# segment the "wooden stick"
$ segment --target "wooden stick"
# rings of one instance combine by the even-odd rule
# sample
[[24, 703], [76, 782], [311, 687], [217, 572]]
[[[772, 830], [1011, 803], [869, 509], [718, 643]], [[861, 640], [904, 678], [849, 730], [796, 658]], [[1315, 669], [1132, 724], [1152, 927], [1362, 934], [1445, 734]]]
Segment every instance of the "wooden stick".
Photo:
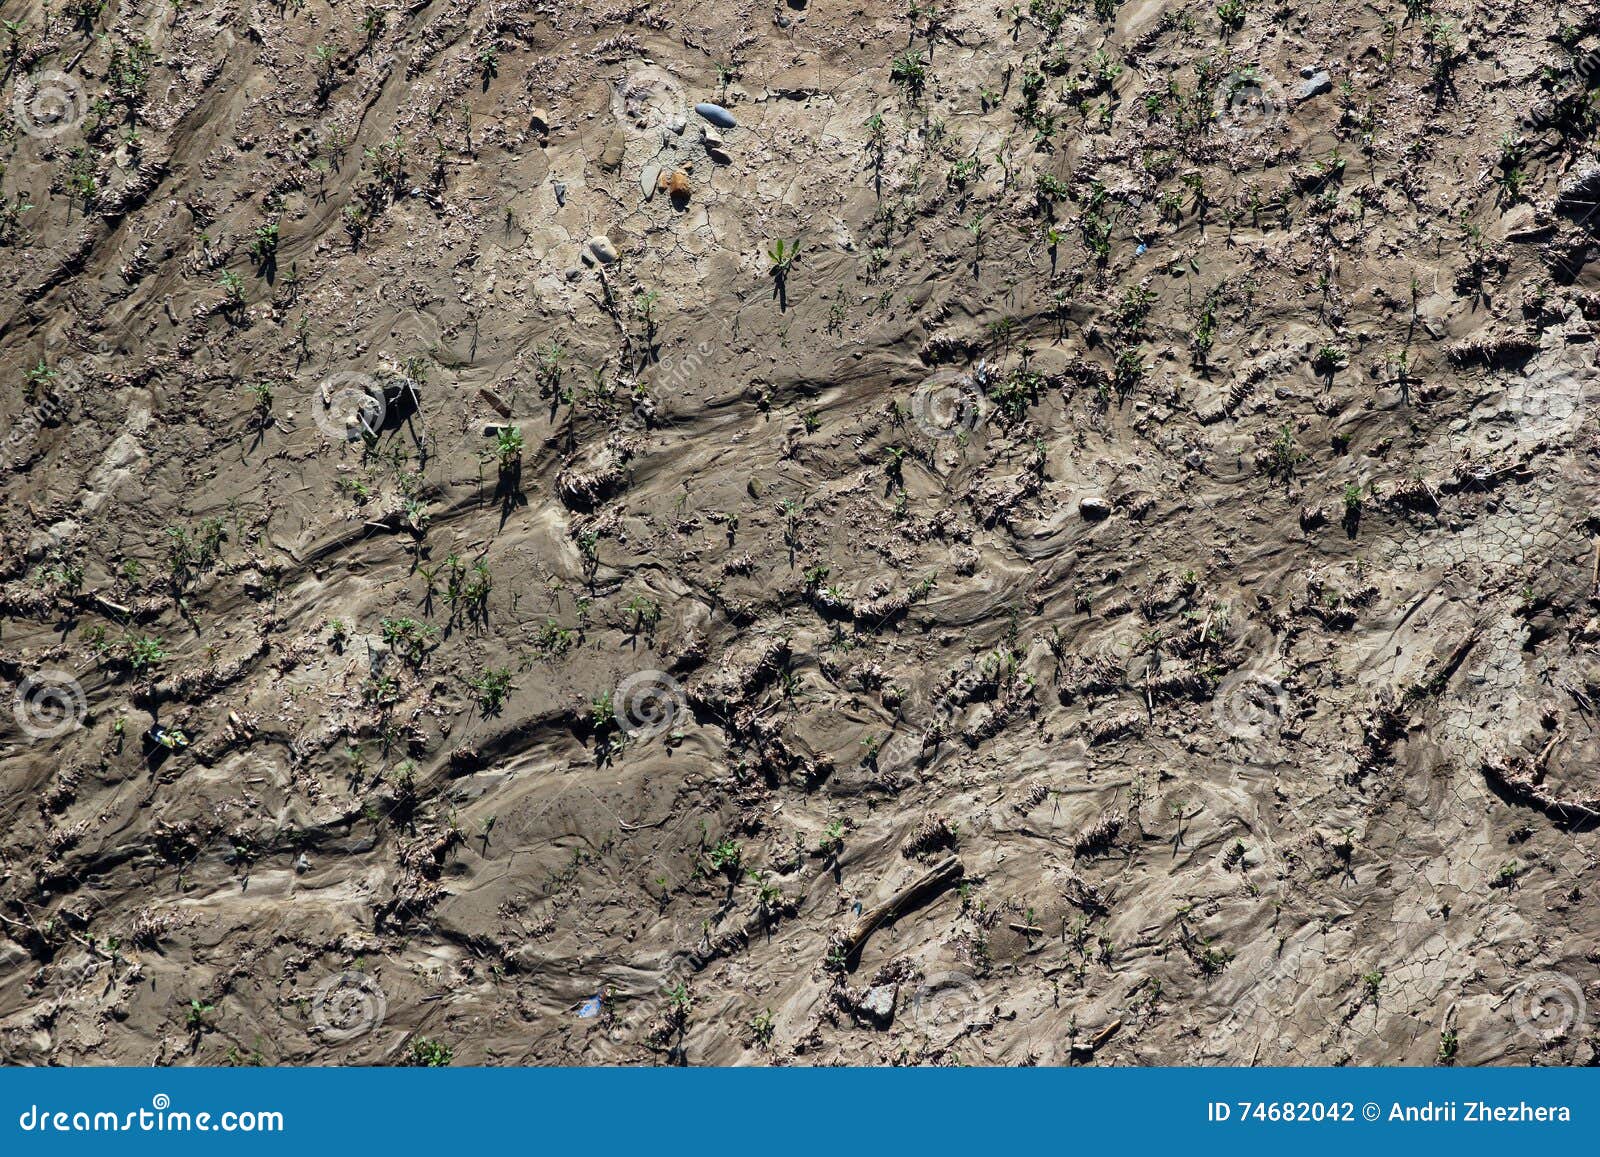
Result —
[[1114, 1036], [1122, 1026], [1122, 1020], [1118, 1018], [1099, 1032], [1090, 1042], [1090, 1051], [1096, 1051]]
[[961, 878], [965, 869], [957, 857], [951, 856], [898, 892], [886, 902], [863, 914], [846, 940], [845, 955], [847, 959], [855, 958], [870, 934], [883, 922], [908, 910], [916, 904], [942, 891]]

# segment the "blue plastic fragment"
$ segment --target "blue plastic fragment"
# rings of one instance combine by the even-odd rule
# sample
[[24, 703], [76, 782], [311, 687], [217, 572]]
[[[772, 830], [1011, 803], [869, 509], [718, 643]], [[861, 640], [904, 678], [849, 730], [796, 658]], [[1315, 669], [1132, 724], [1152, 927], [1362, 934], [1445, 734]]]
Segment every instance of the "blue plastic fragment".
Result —
[[713, 103], [700, 103], [695, 106], [695, 111], [705, 119], [718, 127], [732, 129], [738, 124], [732, 114], [722, 107]]
[[1147, 250], [1147, 245], [1141, 242], [1136, 249], [1136, 255], [1143, 255]]
[[580, 1004], [577, 1015], [581, 1018], [593, 1018], [600, 1014], [602, 1003], [601, 998], [597, 995], [586, 1000]]

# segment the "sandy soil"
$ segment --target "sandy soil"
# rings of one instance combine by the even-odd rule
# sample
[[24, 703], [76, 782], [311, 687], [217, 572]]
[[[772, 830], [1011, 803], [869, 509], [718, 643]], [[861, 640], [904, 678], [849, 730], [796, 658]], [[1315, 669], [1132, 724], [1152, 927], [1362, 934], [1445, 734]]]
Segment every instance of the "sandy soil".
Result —
[[1600, 4], [1042, 1], [1029, 5], [699, 4], [68, 4], [5, 1], [0, 158], [0, 1058], [10, 1063], [1367, 1064], [1593, 1063], [1597, 1058], [1597, 544], [1594, 238]]

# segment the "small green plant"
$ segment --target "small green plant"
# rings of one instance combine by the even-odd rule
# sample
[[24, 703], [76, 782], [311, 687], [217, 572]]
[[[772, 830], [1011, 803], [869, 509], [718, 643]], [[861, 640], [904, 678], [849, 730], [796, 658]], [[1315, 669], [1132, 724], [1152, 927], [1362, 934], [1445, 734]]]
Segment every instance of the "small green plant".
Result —
[[1325, 344], [1317, 350], [1313, 360], [1313, 366], [1319, 373], [1330, 374], [1347, 364], [1348, 356], [1342, 348], [1332, 344]]
[[577, 636], [575, 631], [563, 628], [553, 618], [549, 618], [535, 637], [535, 647], [543, 655], [547, 657], [563, 654], [577, 642]]
[[1361, 513], [1363, 501], [1361, 488], [1359, 484], [1353, 482], [1345, 484], [1342, 495], [1346, 522], [1358, 519]]
[[42, 356], [36, 364], [25, 372], [24, 397], [30, 403], [37, 401], [41, 395], [48, 397], [59, 377], [58, 372], [49, 366]]
[[1363, 975], [1362, 981], [1367, 997], [1374, 1000], [1378, 998], [1384, 978], [1383, 971], [1374, 970]]
[[325, 44], [320, 44], [315, 47], [312, 57], [318, 79], [319, 88], [331, 88], [334, 68], [337, 57], [337, 51], [332, 47]]
[[786, 308], [788, 279], [798, 259], [800, 244], [798, 238], [787, 242], [780, 239], [770, 245], [767, 254], [769, 265], [769, 275], [773, 279], [775, 296], [778, 300], [781, 311]]
[[804, 507], [803, 501], [785, 499], [780, 502], [780, 510], [785, 520], [785, 541], [792, 551], [799, 545], [799, 526]]
[[752, 871], [749, 877], [757, 883], [758, 891], [757, 903], [759, 908], [764, 915], [768, 915], [776, 909], [782, 901], [782, 892], [780, 887], [766, 879], [766, 873], [758, 874]]
[[365, 45], [370, 47], [373, 43], [384, 31], [386, 24], [385, 14], [375, 7], [368, 6], [360, 25]]
[[453, 1050], [450, 1046], [427, 1037], [419, 1037], [411, 1043], [409, 1054], [409, 1065], [416, 1067], [448, 1067], [453, 1059]]
[[1496, 177], [1508, 201], [1515, 201], [1521, 196], [1525, 177], [1523, 166], [1525, 161], [1525, 146], [1508, 133], [1501, 141], [1501, 154], [1498, 164], [1499, 171]]
[[164, 661], [167, 657], [163, 642], [157, 637], [137, 636], [127, 639], [127, 650], [128, 662], [134, 671], [143, 671]]
[[542, 398], [570, 402], [570, 396], [564, 396], [560, 388], [566, 356], [565, 348], [553, 339], [535, 350], [535, 378]]
[[914, 99], [920, 96], [925, 86], [927, 71], [927, 64], [923, 59], [920, 52], [914, 49], [907, 49], [892, 60], [891, 67], [891, 80], [905, 89], [907, 95]]
[[774, 1022], [772, 1013], [770, 1009], [766, 1009], [752, 1017], [749, 1026], [750, 1034], [757, 1047], [764, 1048], [770, 1046], [774, 1033]]
[[219, 282], [224, 293], [224, 308], [232, 310], [242, 308], [245, 303], [244, 294], [244, 281], [240, 275], [232, 271], [223, 271]]
[[711, 866], [718, 871], [737, 872], [742, 860], [742, 848], [738, 843], [730, 839], [724, 839], [712, 848], [708, 856]]
[[502, 472], [511, 469], [520, 458], [524, 447], [524, 439], [519, 427], [512, 426], [499, 429], [496, 436], [496, 455], [499, 467]]
[[634, 634], [653, 629], [662, 617], [662, 608], [658, 601], [635, 595], [626, 608], [629, 614], [633, 616], [632, 629]]
[[786, 279], [798, 258], [799, 250], [799, 239], [786, 242], [782, 239], [778, 239], [769, 248], [767, 256], [770, 264], [769, 275], [778, 280]]
[[274, 221], [255, 228], [249, 252], [258, 265], [265, 265], [272, 262], [278, 250], [279, 238], [279, 224]]
[[1272, 477], [1286, 480], [1292, 477], [1296, 467], [1303, 459], [1303, 455], [1298, 448], [1292, 427], [1286, 422], [1279, 429], [1267, 451], [1266, 466], [1267, 473]]
[[1452, 1029], [1448, 1029], [1441, 1032], [1438, 1054], [1438, 1062], [1442, 1065], [1450, 1065], [1457, 1056], [1458, 1048], [1458, 1037], [1456, 1031]]
[[248, 386], [246, 390], [255, 400], [257, 416], [263, 418], [270, 413], [274, 397], [274, 392], [271, 384], [266, 382], [257, 382]]
[[190, 1031], [198, 1033], [205, 1030], [208, 1026], [206, 1017], [215, 1010], [215, 1006], [197, 999], [192, 999], [187, 1006], [185, 1020], [186, 1026]]
[[0, 245], [10, 245], [23, 231], [22, 216], [35, 208], [34, 204], [28, 200], [24, 194], [19, 193], [9, 198], [0, 197]]
[[88, 150], [81, 146], [72, 149], [64, 178], [64, 184], [70, 195], [81, 203], [85, 210], [91, 208], [97, 201], [101, 190], [100, 177], [95, 156]]
[[480, 709], [485, 715], [497, 714], [503, 705], [511, 686], [512, 672], [506, 668], [486, 668], [480, 675], [468, 680], [468, 684], [477, 698]]
[[430, 651], [437, 646], [438, 632], [436, 628], [408, 617], [395, 618], [385, 618], [380, 621], [380, 630], [382, 638], [392, 651], [413, 667], [419, 667]]
[[981, 260], [982, 250], [982, 242], [986, 226], [986, 214], [977, 213], [972, 220], [966, 223], [965, 227], [974, 238], [974, 264]]

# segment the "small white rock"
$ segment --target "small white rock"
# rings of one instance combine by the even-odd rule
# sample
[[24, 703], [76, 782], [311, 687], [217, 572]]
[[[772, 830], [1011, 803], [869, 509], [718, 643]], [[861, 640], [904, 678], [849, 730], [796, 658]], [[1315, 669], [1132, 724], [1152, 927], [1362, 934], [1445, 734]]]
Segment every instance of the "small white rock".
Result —
[[1112, 508], [1109, 502], [1103, 497], [1096, 495], [1089, 495], [1080, 500], [1080, 512], [1085, 518], [1096, 521], [1102, 520], [1110, 516]]

